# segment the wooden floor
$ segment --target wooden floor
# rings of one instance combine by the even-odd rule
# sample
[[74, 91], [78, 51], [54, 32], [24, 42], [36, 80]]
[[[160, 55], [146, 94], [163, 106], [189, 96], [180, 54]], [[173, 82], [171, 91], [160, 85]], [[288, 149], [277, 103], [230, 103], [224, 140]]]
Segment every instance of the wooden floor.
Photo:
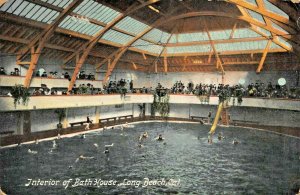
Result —
[[[26, 142], [33, 141], [37, 139], [42, 139], [51, 137], [55, 137], [59, 134], [62, 135], [81, 132], [89, 131], [89, 130], [85, 130], [85, 126], [74, 126], [76, 127], [71, 127], [63, 129], [55, 129], [38, 132], [34, 132], [29, 134], [21, 135], [15, 135], [1, 136], [0, 141], [0, 145], [3, 146]], [[132, 122], [144, 121], [157, 120], [178, 121], [187, 122], [200, 122], [196, 120], [180, 118], [176, 118], [170, 117], [166, 118], [145, 116], [147, 117], [137, 117], [130, 119], [119, 120], [115, 122], [111, 121], [104, 123], [99, 124], [99, 123], [90, 125], [90, 130], [102, 128], [106, 126], [118, 125]], [[292, 127], [267, 126], [254, 124], [244, 123], [241, 121], [237, 124], [236, 122], [234, 125], [246, 127], [250, 127], [272, 131], [293, 136], [300, 137], [300, 128]]]

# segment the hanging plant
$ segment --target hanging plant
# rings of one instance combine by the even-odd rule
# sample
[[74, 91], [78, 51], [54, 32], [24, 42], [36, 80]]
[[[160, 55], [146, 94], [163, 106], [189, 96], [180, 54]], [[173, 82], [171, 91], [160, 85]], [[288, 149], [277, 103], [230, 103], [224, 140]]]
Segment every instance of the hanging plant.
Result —
[[158, 112], [161, 116], [165, 118], [169, 116], [170, 107], [169, 106], [169, 95], [167, 94], [163, 96], [159, 96], [156, 94], [154, 94], [153, 107], [155, 112]]
[[17, 85], [13, 86], [10, 92], [12, 96], [14, 99], [14, 105], [16, 109], [17, 104], [20, 104], [21, 102], [21, 98], [22, 100], [23, 105], [27, 105], [30, 96], [29, 89], [24, 87], [23, 85]]
[[198, 99], [200, 100], [201, 104], [203, 103], [207, 103], [208, 105], [210, 97], [207, 93], [207, 95], [197, 95]]

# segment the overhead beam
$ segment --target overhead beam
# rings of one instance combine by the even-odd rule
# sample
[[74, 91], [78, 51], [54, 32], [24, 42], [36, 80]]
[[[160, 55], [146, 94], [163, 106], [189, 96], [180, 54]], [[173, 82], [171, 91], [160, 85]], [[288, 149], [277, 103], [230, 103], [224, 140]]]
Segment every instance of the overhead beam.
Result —
[[214, 41], [212, 39], [208, 29], [207, 26], [206, 22], [204, 24], [205, 26], [205, 30], [208, 36], [210, 43], [211, 46], [215, 55], [217, 60], [216, 63], [216, 67], [218, 70], [219, 66], [221, 70], [222, 72], [223, 73], [224, 73], [224, 69], [222, 63], [222, 62], [217, 51], [215, 47]]
[[[289, 47], [289, 46], [284, 44], [278, 40], [278, 37], [276, 33], [272, 31], [269, 32], [272, 34], [272, 37], [270, 37], [267, 35], [261, 32], [257, 29], [259, 27], [252, 24], [250, 24], [251, 26], [250, 28], [254, 31], [267, 39], [273, 38], [272, 39], [272, 41], [276, 44], [283, 48], [284, 49], [288, 50], [286, 51], [294, 52], [298, 58], [300, 58], [300, 54], [296, 51], [300, 51], [300, 50], [299, 46], [298, 46], [291, 41], [290, 42], [293, 47]], [[237, 5], [238, 9], [240, 10], [243, 15], [244, 16], [250, 18], [249, 13], [245, 11], [246, 10], [242, 7]], [[263, 16], [266, 22], [266, 26], [268, 27], [272, 27], [271, 23], [269, 18]], [[261, 9], [265, 9], [264, 2], [260, 0], [257, 1], [260, 8]]]
[[50, 24], [37, 36], [32, 40], [30, 42], [27, 47], [26, 47], [20, 51], [21, 54], [18, 60], [22, 60], [22, 58], [26, 55], [28, 51], [30, 51], [32, 47], [34, 47], [38, 44], [44, 44], [44, 42], [46, 42], [54, 32], [56, 28], [60, 23], [62, 21], [82, 2], [84, 1], [82, 0], [73, 0], [73, 2], [56, 17], [54, 21]]
[[[230, 51], [226, 51], [218, 52], [219, 56], [230, 55], [246, 54], [257, 53], [263, 53], [264, 49], [259, 49], [257, 50], [250, 50]], [[187, 52], [189, 53], [186, 52], [182, 53], [175, 53], [177, 54], [170, 53], [166, 56], [169, 57], [176, 57], [193, 56], [208, 56], [212, 53], [210, 52], [192, 52], [194, 53]], [[283, 53], [288, 52], [284, 49], [280, 48], [275, 48], [277, 49], [271, 49], [270, 48], [269, 53]]]
[[267, 10], [261, 9], [261, 8], [254, 5], [245, 1], [237, 0], [226, 0], [227, 2], [235, 4], [242, 7], [253, 11], [258, 13], [262, 15], [270, 18], [271, 19], [276, 20], [282, 23], [294, 28], [296, 24], [295, 23], [290, 21], [289, 19], [277, 14], [271, 12]]
[[265, 48], [261, 59], [256, 71], [258, 73], [260, 73], [262, 68], [263, 68], [263, 65], [265, 61], [268, 51], [272, 42], [273, 41], [269, 40]]
[[[150, 5], [159, 1], [160, 0], [150, 0], [148, 1], [143, 3], [143, 4], [136, 6], [135, 5], [131, 6], [123, 13], [118, 16], [112, 21], [108, 24], [101, 30], [89, 41], [87, 45], [82, 52], [80, 59], [76, 62], [76, 66], [70, 82], [69, 84], [68, 91], [68, 92], [72, 90], [73, 86], [75, 83], [77, 76], [89, 53], [92, 49], [105, 33], [119, 22], [124, 18], [129, 15], [133, 13], [146, 6]], [[115, 64], [114, 63], [115, 59], [111, 65], [114, 69]], [[106, 74], [105, 78], [107, 78], [107, 75], [109, 71], [110, 73], [110, 69], [109, 69]]]
[[31, 41], [23, 50], [22, 48], [21, 54], [18, 56], [17, 61], [21, 61], [28, 51], [30, 48], [31, 60], [31, 61], [25, 77], [24, 83], [24, 87], [28, 88], [30, 85], [33, 73], [37, 64], [42, 51], [49, 37], [54, 33], [55, 29], [63, 19], [79, 5], [84, 0], [74, 0], [67, 8], [56, 17], [53, 23], [49, 24], [47, 28], [38, 36]]
[[[129, 43], [125, 46], [123, 48], [127, 48], [132, 45], [135, 41], [143, 36], [147, 33], [152, 29], [157, 27], [163, 24], [171, 22], [177, 20], [185, 18], [195, 17], [206, 16], [215, 16], [232, 18], [244, 21], [267, 30], [271, 32], [273, 32], [288, 39], [292, 39], [291, 35], [288, 35], [276, 29], [271, 26], [267, 26], [264, 24], [249, 17], [243, 16], [233, 15], [228, 13], [220, 12], [208, 11], [205, 11], [201, 12], [192, 12], [179, 15], [173, 16], [172, 17], [154, 22], [149, 29], [147, 29], [143, 32], [137, 36]], [[117, 52], [112, 53], [108, 58], [108, 59], [119, 53], [122, 48], [120, 48]], [[101, 63], [105, 63], [106, 60], [105, 60]], [[184, 56], [187, 53], [183, 53]], [[102, 80], [105, 82], [107, 81]]]
[[232, 39], [237, 26], [237, 22], [236, 21], [232, 29], [231, 33], [229, 37], [229, 39]]
[[[28, 0], [28, 2], [29, 2], [54, 10], [58, 12], [62, 12], [63, 10], [63, 8], [59, 7], [43, 1], [39, 0]], [[73, 12], [72, 12], [68, 15], [78, 17], [84, 17], [89, 20], [90, 23], [98, 25], [104, 27], [106, 26], [106, 23], [96, 20], [92, 18], [87, 17]], [[129, 35], [134, 37], [135, 35], [134, 33], [128, 32], [118, 28], [114, 26], [114, 27], [111, 28], [114, 30], [120, 32], [124, 34]], [[110, 7], [115, 10], [119, 10], [117, 11], [122, 12], [121, 10], [116, 9], [116, 7], [112, 7], [104, 2], [101, 2], [101, 4], [106, 5], [104, 6]], [[144, 40], [152, 43], [156, 43], [148, 39], [142, 39]]]
[[[226, 39], [214, 40], [214, 43], [217, 44], [229, 43], [244, 42], [261, 41], [267, 39], [264, 37], [252, 37], [250, 38], [242, 38]], [[185, 46], [202, 45], [209, 45], [210, 43], [210, 41], [208, 40], [206, 41], [200, 41], [184, 42], [174, 43], [170, 43], [164, 44], [168, 47], [174, 47]]]

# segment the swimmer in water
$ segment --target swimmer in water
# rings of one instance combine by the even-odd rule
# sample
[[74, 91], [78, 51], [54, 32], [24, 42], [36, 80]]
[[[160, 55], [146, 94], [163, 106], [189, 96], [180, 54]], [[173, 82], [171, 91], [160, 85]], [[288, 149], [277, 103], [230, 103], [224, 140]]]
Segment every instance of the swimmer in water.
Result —
[[85, 130], [89, 130], [90, 128], [89, 127], [90, 123], [86, 123], [85, 126]]
[[220, 142], [223, 138], [224, 140], [224, 138], [220, 132], [218, 135], [218, 139]]
[[94, 143], [94, 145], [97, 149], [99, 147], [97, 143]]
[[128, 126], [128, 122], [126, 122], [124, 126], [125, 127], [127, 128]]
[[55, 140], [51, 141], [53, 142], [52, 149], [58, 148], [56, 147], [59, 145], [57, 145]]
[[158, 141], [163, 141], [164, 139], [162, 136], [162, 134], [158, 134], [160, 135], [155, 139]]
[[143, 138], [148, 138], [148, 133], [146, 132], [145, 131], [142, 135]]
[[109, 151], [108, 147], [105, 147], [104, 153], [107, 154], [109, 153]]
[[212, 141], [212, 135], [210, 133], [208, 136], [208, 143], [210, 144], [214, 143]]
[[76, 164], [79, 160], [91, 159], [94, 159], [94, 157], [86, 157], [82, 155], [80, 155], [79, 158], [78, 157], [75, 161]]
[[149, 133], [145, 132], [139, 136], [139, 142], [140, 142], [144, 139], [148, 138], [148, 134]]
[[81, 137], [83, 139], [87, 138], [86, 137], [85, 134], [82, 134]]
[[28, 153], [35, 154], [39, 153], [36, 151], [34, 151], [30, 149], [28, 149]]
[[109, 153], [109, 149], [107, 148], [112, 147], [113, 147], [114, 143], [110, 144], [112, 145], [105, 145], [105, 148], [104, 153], [107, 154]]
[[139, 148], [142, 148], [143, 146], [140, 142], [138, 145]]
[[238, 142], [235, 138], [232, 143], [232, 144], [236, 145], [239, 144], [239, 140]]

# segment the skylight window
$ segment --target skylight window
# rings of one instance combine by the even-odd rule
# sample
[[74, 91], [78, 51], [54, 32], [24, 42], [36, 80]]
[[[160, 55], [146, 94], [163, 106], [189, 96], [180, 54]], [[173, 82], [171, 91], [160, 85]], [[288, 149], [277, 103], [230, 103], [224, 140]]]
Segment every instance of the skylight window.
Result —
[[209, 40], [208, 36], [206, 32], [200, 32], [196, 33], [189, 33], [177, 34], [173, 34], [172, 37], [171, 37], [169, 42], [172, 43], [176, 43], [189, 42], [202, 41]]
[[135, 37], [132, 37], [132, 36], [121, 33], [114, 30], [110, 30], [108, 31], [103, 35], [102, 39], [116, 43], [124, 45], [133, 39]]
[[256, 0], [245, 0], [248, 2], [256, 6], [257, 6], [257, 4]]
[[262, 15], [255, 12], [251, 10], [246, 9], [251, 17], [260, 22], [264, 24], [265, 24], [265, 21]]
[[262, 36], [252, 30], [247, 28], [243, 28], [241, 29], [237, 29], [234, 31], [233, 38], [251, 38], [256, 37], [260, 37]]
[[289, 16], [283, 11], [276, 6], [271, 3], [267, 0], [263, 0], [266, 8], [268, 11], [275, 13], [282, 16], [286, 18], [289, 18]]
[[162, 43], [166, 43], [171, 35], [168, 33], [162, 31], [158, 29], [153, 29], [145, 35], [142, 37], [144, 38], [152, 41], [158, 43], [158, 42]]
[[163, 48], [163, 47], [146, 41], [144, 41], [140, 39], [135, 42], [134, 42], [132, 46], [135, 48], [150, 52], [152, 53], [159, 54], [162, 52]]
[[116, 27], [120, 29], [131, 33], [137, 35], [139, 34], [148, 28], [149, 28], [149, 26], [135, 19], [128, 16], [126, 17], [116, 24]]
[[211, 45], [197, 45], [195, 46], [187, 46], [173, 47], [169, 47], [167, 48], [168, 54], [172, 54], [185, 53], [206, 53], [211, 51]]

